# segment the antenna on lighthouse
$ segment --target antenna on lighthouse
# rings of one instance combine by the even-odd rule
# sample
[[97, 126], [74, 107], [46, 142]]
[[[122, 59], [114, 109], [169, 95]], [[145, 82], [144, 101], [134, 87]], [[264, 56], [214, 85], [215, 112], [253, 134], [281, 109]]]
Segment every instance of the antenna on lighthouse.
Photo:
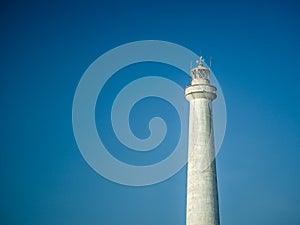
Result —
[[209, 66], [211, 69], [212, 65], [212, 57], [210, 57], [210, 62]]

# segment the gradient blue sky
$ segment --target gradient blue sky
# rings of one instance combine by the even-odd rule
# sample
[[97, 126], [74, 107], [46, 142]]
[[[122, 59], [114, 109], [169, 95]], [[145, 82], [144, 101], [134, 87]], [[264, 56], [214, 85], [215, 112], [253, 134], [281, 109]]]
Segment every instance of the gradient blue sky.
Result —
[[300, 6], [298, 1], [282, 1], [145, 1], [114, 1], [110, 2], [92, 1], [81, 2], [77, 1], [33, 1], [27, 2], [11, 1], [1, 2], [0, 13], [1, 28], [0, 43], [1, 81], [0, 98], [1, 104], [0, 197], [0, 224], [9, 225], [85, 224], [118, 225], [130, 224], [135, 225], [185, 225], [186, 167], [166, 182], [146, 187], [127, 187], [110, 182], [97, 174], [85, 162], [78, 149], [73, 135], [71, 117], [73, 96], [78, 82], [90, 63], [103, 53], [119, 45], [136, 40], [155, 39], [173, 42], [184, 46], [195, 52], [202, 52], [206, 57], [213, 56], [214, 62], [213, 69], [222, 87], [227, 106], [228, 120], [226, 136], [217, 160], [221, 225], [267, 225], [300, 225], [300, 135], [299, 74]]

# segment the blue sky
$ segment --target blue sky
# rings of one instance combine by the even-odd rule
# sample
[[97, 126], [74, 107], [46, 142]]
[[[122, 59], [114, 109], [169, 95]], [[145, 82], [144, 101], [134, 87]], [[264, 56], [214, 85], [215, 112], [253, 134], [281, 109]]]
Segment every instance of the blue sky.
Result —
[[110, 182], [93, 171], [80, 154], [73, 135], [72, 124], [72, 102], [76, 87], [83, 73], [94, 60], [110, 49], [128, 42], [149, 39], [165, 40], [185, 46], [195, 52], [202, 52], [205, 57], [213, 56], [213, 70], [222, 88], [227, 107], [227, 129], [222, 148], [217, 158], [221, 224], [226, 225], [234, 224], [245, 225], [261, 224], [266, 225], [298, 225], [300, 221], [300, 168], [299, 164], [300, 150], [299, 62], [300, 18], [300, 6], [297, 1], [181, 1], [153, 1], [109, 2], [94, 1], [78, 2], [41, 1], [21, 2], [1, 2], [0, 14], [1, 28], [0, 44], [1, 76], [1, 107], [0, 194], [0, 224], [28, 225], [51, 224], [121, 225], [125, 224], [142, 225], [185, 225], [186, 167], [165, 182], [145, 187], [129, 187]]

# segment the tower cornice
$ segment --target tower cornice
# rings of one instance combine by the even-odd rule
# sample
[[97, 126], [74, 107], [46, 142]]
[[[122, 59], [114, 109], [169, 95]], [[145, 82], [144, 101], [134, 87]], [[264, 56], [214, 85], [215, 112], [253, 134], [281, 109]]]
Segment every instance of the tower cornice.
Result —
[[189, 101], [196, 98], [205, 98], [211, 100], [212, 100], [216, 99], [217, 95], [216, 94], [217, 88], [209, 84], [198, 84], [196, 85], [191, 85], [186, 87], [185, 90], [185, 96], [188, 101]]

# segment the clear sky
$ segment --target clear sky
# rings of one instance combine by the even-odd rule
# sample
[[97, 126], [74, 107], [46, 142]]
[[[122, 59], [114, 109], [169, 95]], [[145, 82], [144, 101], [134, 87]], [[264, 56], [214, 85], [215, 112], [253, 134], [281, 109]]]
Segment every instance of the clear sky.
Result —
[[[76, 87], [85, 70], [97, 57], [116, 46], [138, 40], [153, 39], [169, 41], [185, 46], [195, 52], [202, 52], [205, 57], [213, 56], [213, 70], [222, 87], [227, 107], [227, 129], [222, 148], [217, 158], [221, 225], [237, 225], [300, 225], [300, 114], [299, 93], [300, 7], [298, 1], [274, 1], [129, 1], [81, 1], [35, 1], [25, 2], [11, 1], [1, 2], [0, 13], [1, 34], [0, 39], [1, 86], [0, 91], [1, 110], [0, 167], [0, 225], [68, 225], [73, 224], [130, 225], [185, 225], [186, 167], [173, 177], [159, 184], [143, 187], [129, 187], [114, 183], [100, 176], [89, 167], [78, 150], [72, 131], [72, 102]], [[116, 87], [126, 81], [116, 79]], [[119, 154], [117, 146], [111, 154]], [[149, 110], [155, 104], [149, 100]]]

